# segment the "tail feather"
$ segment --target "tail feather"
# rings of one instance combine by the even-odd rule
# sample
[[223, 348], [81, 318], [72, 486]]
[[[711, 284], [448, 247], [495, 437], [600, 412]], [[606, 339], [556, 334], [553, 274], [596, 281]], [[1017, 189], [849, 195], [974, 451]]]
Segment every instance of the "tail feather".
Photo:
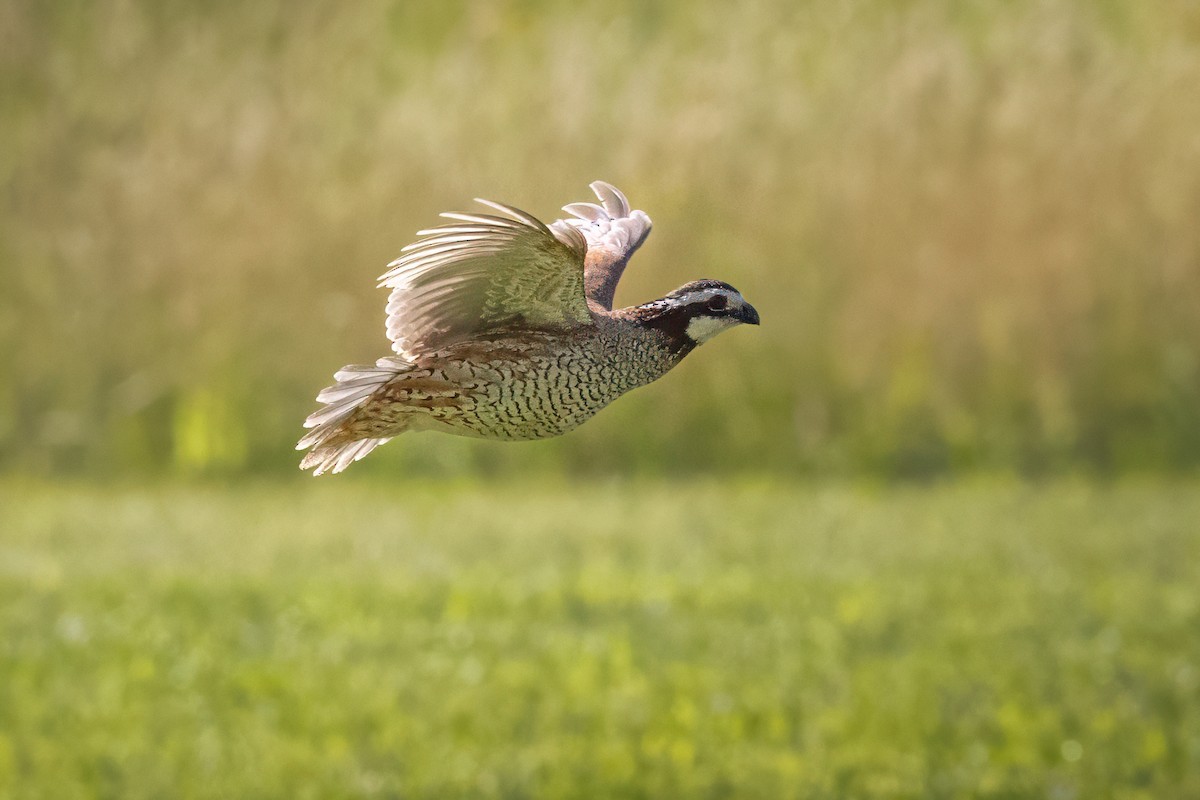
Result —
[[300, 469], [314, 468], [314, 475], [341, 472], [354, 462], [364, 457], [376, 447], [388, 441], [392, 437], [358, 438], [344, 426], [359, 408], [380, 388], [412, 365], [400, 358], [381, 358], [375, 365], [349, 365], [335, 373], [335, 384], [322, 390], [316, 400], [326, 405], [306, 418], [304, 427], [311, 429], [300, 440], [295, 449], [302, 450], [313, 448], [302, 458]]
[[301, 469], [315, 468], [313, 472], [315, 477], [327, 472], [338, 473], [343, 471], [351, 464], [363, 458], [376, 447], [389, 441], [391, 437], [354, 440], [344, 440], [339, 443], [335, 442], [318, 444], [314, 449], [306, 453], [300, 464]]

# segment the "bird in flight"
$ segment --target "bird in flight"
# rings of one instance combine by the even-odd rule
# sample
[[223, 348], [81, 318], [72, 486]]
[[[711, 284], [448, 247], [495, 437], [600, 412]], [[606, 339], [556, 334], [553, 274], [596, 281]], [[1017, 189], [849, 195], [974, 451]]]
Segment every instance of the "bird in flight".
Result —
[[389, 290], [386, 329], [395, 354], [370, 365], [349, 365], [334, 373], [335, 383], [317, 394], [322, 407], [304, 421], [308, 431], [296, 448], [307, 451], [300, 466], [317, 474], [340, 472], [401, 432], [429, 430], [492, 440], [531, 440], [553, 437], [574, 429], [622, 394], [660, 378], [699, 345], [739, 324], [759, 325], [759, 313], [729, 284], [714, 280], [693, 280], [655, 301], [613, 310], [614, 291], [627, 263], [652, 229], [649, 216], [633, 209], [615, 186], [596, 180], [591, 187], [601, 202], [565, 205], [571, 217], [548, 225], [514, 207], [476, 199], [497, 214], [441, 214], [451, 222], [419, 232], [420, 240], [407, 246], [378, 281]]

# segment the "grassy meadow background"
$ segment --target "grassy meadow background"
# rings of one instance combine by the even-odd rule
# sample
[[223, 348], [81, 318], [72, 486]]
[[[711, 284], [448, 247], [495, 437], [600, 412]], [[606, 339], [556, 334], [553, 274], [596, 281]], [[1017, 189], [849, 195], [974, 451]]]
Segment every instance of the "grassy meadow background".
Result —
[[[0, 799], [94, 797], [1167, 798], [1200, 796], [1200, 9], [1192, 2], [889, 0], [835, 2], [363, 3], [16, 0], [0, 5]], [[419, 229], [482, 195], [552, 219], [597, 177], [618, 184], [657, 224], [618, 291], [618, 303], [638, 303], [700, 276], [733, 282], [762, 313], [763, 327], [729, 333], [565, 438], [509, 446], [434, 435], [404, 436], [337, 478], [314, 481], [296, 470], [299, 424], [336, 368], [387, 354], [378, 274]]]
[[51, 473], [288, 471], [296, 459], [285, 445], [334, 369], [384, 355], [383, 298], [372, 279], [441, 210], [469, 208], [471, 196], [497, 197], [550, 219], [599, 177], [618, 184], [657, 221], [654, 234], [629, 271], [617, 301], [640, 303], [695, 277], [720, 277], [739, 287], [762, 311], [764, 327], [723, 338], [666, 381], [615, 405], [597, 424], [559, 441], [512, 448], [418, 436], [380, 451], [355, 471], [444, 473], [764, 470], [816, 474], [912, 476], [980, 469], [1024, 474], [1194, 470], [1200, 459], [1200, 12], [1192, 2], [882, 2], [746, 3], [699, 8], [689, 3], [358, 3], [14, 2], [0, 10], [0, 209], [0, 450], [5, 468]]
[[0, 581], [0, 797], [561, 798], [1190, 798], [1200, 794], [1200, 486], [1193, 482], [1108, 487], [1069, 482], [1040, 487], [994, 484], [886, 490], [706, 479], [672, 483], [478, 485], [311, 481], [303, 493], [267, 485], [97, 488], [8, 485]]

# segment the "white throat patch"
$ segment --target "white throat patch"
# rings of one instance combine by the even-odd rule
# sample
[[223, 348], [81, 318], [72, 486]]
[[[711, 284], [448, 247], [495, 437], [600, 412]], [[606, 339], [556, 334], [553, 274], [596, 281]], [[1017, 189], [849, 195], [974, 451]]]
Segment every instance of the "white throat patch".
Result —
[[729, 317], [716, 317], [701, 315], [690, 320], [686, 329], [686, 335], [697, 343], [703, 343], [723, 331], [735, 325], [737, 321]]

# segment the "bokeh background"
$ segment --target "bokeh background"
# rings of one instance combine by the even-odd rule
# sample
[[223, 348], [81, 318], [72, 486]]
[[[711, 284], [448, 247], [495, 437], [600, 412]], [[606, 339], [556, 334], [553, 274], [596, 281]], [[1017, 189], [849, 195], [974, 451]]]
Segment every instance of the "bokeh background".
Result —
[[618, 404], [597, 424], [556, 442], [506, 448], [417, 436], [376, 453], [355, 470], [390, 475], [415, 468], [468, 474], [533, 469], [590, 473], [742, 470], [893, 477], [985, 470], [1025, 474], [1195, 470], [1200, 456], [1200, 14], [1190, 2], [928, 2], [754, 3], [698, 8], [688, 3], [358, 3], [6, 3], [3, 13], [0, 254], [0, 449], [3, 468], [52, 473], [285, 472], [297, 459], [287, 445], [334, 369], [384, 355], [383, 294], [372, 281], [419, 228], [483, 195], [555, 219], [560, 204], [591, 197], [586, 183], [599, 177], [621, 186], [658, 224], [623, 283], [618, 302], [640, 303], [697, 276], [727, 279], [762, 309], [765, 326], [716, 342], [669, 379]]
[[[8, 0], [0, 19], [0, 797], [70, 797], [1180, 797], [1200, 795], [1200, 5], [1184, 0], [869, 0], [778, 2], [251, 2]], [[387, 355], [378, 274], [419, 229], [482, 195], [552, 220], [596, 178], [618, 184], [657, 224], [617, 292], [619, 304], [641, 303], [699, 276], [731, 281], [760, 309], [764, 325], [721, 336], [670, 374], [557, 441], [503, 445], [429, 434], [404, 436], [333, 480], [301, 477], [293, 447], [315, 395], [338, 367]]]

